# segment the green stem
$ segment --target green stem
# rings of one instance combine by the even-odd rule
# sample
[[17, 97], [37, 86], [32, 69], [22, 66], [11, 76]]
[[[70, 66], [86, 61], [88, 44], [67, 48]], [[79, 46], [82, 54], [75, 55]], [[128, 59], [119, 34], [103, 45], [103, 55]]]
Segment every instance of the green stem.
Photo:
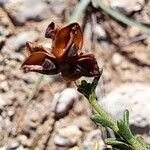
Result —
[[101, 105], [99, 104], [98, 103], [96, 99], [95, 92], [93, 92], [89, 97], [89, 102], [99, 115], [103, 118], [111, 122], [112, 123], [112, 127], [111, 127], [114, 132], [118, 133], [118, 129], [119, 130], [117, 126], [117, 122], [107, 113], [105, 111]]
[[[125, 141], [132, 146], [133, 150], [147, 150], [146, 145], [147, 144], [143, 144], [143, 146], [132, 133], [130, 129], [128, 124], [129, 120], [129, 112], [126, 110], [124, 113], [123, 120], [120, 120], [118, 121], [114, 119], [103, 109], [102, 105], [98, 103], [96, 97], [95, 90], [98, 84], [99, 78], [100, 80], [101, 73], [100, 76], [94, 78], [92, 83], [91, 84], [83, 80], [79, 86], [78, 84], [78, 91], [82, 93], [88, 100], [90, 104], [98, 114], [100, 118], [98, 122], [98, 119], [97, 117], [97, 123], [99, 122], [100, 123], [104, 126], [106, 126], [112, 129], [115, 133], [119, 135], [120, 139], [124, 139], [124, 141]], [[93, 119], [95, 119], [96, 120], [95, 116]]]
[[129, 141], [132, 146], [134, 149], [135, 150], [148, 150], [148, 149], [140, 144], [134, 136], [130, 141]]
[[[121, 131], [121, 133], [119, 131], [119, 128], [118, 128], [116, 120], [113, 119], [103, 108], [97, 101], [96, 99], [95, 92], [91, 93], [93, 94], [90, 94], [89, 98], [89, 102], [91, 105], [100, 116], [106, 120], [107, 120], [112, 123], [111, 129], [121, 137], [122, 137], [121, 134], [122, 136], [123, 131]], [[147, 150], [147, 148], [141, 145], [138, 141], [133, 135], [130, 139], [126, 139], [132, 146], [134, 150]], [[125, 137], [127, 136], [123, 136], [124, 137]]]
[[102, 3], [102, 0], [92, 0], [95, 1], [99, 6], [99, 7], [111, 16], [119, 21], [123, 22], [125, 24], [130, 26], [134, 26], [138, 28], [143, 32], [146, 34], [150, 35], [150, 28], [143, 25], [131, 19], [130, 19], [127, 17], [123, 15], [117, 11], [110, 8], [106, 6]]

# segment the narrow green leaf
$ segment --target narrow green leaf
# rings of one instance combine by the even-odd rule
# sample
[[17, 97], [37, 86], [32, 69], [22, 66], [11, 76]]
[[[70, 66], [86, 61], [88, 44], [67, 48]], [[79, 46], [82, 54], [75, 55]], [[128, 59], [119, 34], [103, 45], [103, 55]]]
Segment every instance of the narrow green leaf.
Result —
[[138, 136], [137, 134], [136, 139], [143, 147], [146, 147], [146, 145], [143, 137], [139, 135]]
[[122, 135], [128, 142], [131, 141], [134, 137], [129, 127], [130, 126], [128, 126], [123, 122], [125, 121], [119, 120], [121, 121], [117, 121], [117, 123], [119, 130], [120, 135]]
[[100, 115], [96, 114], [94, 116], [93, 114], [90, 118], [92, 121], [98, 124], [101, 124], [102, 126], [111, 128], [113, 126], [112, 122], [101, 117]]
[[124, 142], [126, 141], [122, 141], [119, 139], [118, 139], [109, 138], [105, 140], [105, 143], [109, 145], [110, 145], [115, 148], [119, 148], [121, 150], [133, 150], [131, 146], [126, 143]]
[[123, 120], [126, 126], [129, 126], [129, 111], [127, 110], [125, 110], [123, 116]]
[[129, 144], [130, 142], [130, 144], [133, 148], [135, 150], [147, 150], [146, 146], [144, 144], [144, 146], [137, 140], [135, 136], [133, 136], [133, 135], [129, 127], [129, 126], [126, 125], [123, 120], [119, 120], [121, 121], [117, 121], [117, 123], [119, 130], [118, 132], [121, 137], [125, 139]]

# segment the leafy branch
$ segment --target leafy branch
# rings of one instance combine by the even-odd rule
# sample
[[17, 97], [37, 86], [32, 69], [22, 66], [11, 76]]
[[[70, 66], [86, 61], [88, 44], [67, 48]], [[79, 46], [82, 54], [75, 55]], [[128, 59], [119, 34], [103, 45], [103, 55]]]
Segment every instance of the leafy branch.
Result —
[[[98, 77], [96, 77], [94, 78], [92, 83], [88, 83], [84, 80], [82, 80], [80, 85], [78, 85], [78, 91], [84, 95], [86, 97], [93, 108], [97, 113], [97, 114], [91, 116], [91, 120], [95, 122], [97, 124], [101, 124], [102, 126], [111, 128], [119, 137], [118, 139], [114, 139], [110, 138], [105, 140], [105, 143], [112, 146], [114, 148], [118, 148], [126, 150], [148, 150], [148, 146], [144, 143], [144, 141], [142, 137], [137, 137], [133, 135], [130, 129], [129, 124], [129, 111], [127, 110], [124, 111], [124, 114], [122, 119], [120, 120], [116, 120], [111, 117], [103, 108], [97, 101], [95, 91], [97, 85], [101, 75]], [[102, 75], [102, 70], [101, 73]]]

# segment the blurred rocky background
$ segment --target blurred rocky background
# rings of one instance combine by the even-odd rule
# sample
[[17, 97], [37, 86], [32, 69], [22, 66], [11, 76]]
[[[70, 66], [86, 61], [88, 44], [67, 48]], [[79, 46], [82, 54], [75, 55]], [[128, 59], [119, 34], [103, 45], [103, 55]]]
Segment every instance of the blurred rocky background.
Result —
[[[27, 52], [25, 46], [26, 41], [36, 42], [49, 47], [52, 42], [44, 37], [45, 30], [49, 23], [53, 21], [61, 25], [64, 25], [73, 12], [76, 6], [81, 1], [72, 0], [0, 0], [0, 150], [77, 150], [82, 149], [87, 150], [91, 150], [95, 142], [99, 140], [101, 149], [105, 149], [105, 145], [103, 140], [107, 137], [111, 137], [115, 136], [112, 131], [99, 127], [92, 122], [89, 117], [93, 112], [85, 98], [77, 92], [76, 87], [74, 83], [70, 83], [63, 80], [60, 75], [50, 76], [45, 76], [39, 87], [36, 95], [27, 106], [27, 102], [35, 88], [35, 83], [40, 75], [36, 73], [24, 73], [20, 68], [22, 63], [27, 56]], [[104, 68], [103, 74], [97, 89], [97, 95], [99, 102], [103, 104], [104, 108], [115, 118], [120, 118], [124, 109], [130, 109], [130, 119], [131, 127], [135, 134], [139, 134], [143, 135], [147, 143], [150, 143], [150, 36], [141, 32], [137, 27], [130, 27], [111, 17], [97, 6], [90, 3], [80, 17], [78, 21], [81, 26], [84, 33], [84, 46], [83, 51], [92, 52], [96, 57], [100, 67]], [[110, 7], [117, 10], [128, 17], [133, 19], [150, 28], [150, 2], [147, 0], [108, 0], [104, 3]]]

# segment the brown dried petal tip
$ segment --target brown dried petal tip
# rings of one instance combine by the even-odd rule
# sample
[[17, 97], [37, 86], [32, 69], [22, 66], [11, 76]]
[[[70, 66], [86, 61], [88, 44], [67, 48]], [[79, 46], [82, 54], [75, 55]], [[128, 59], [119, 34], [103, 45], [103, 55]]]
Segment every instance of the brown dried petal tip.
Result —
[[60, 29], [60, 27], [53, 22], [51, 22], [48, 26], [46, 30], [45, 35], [46, 38], [50, 38], [54, 40], [55, 36]]
[[22, 68], [26, 71], [31, 71], [38, 72], [44, 74], [55, 74], [59, 72], [60, 71], [56, 68], [59, 68], [56, 66], [58, 66], [56, 61], [55, 58], [51, 57], [47, 53], [43, 52], [36, 52], [32, 54], [25, 60], [26, 61], [22, 64]]

